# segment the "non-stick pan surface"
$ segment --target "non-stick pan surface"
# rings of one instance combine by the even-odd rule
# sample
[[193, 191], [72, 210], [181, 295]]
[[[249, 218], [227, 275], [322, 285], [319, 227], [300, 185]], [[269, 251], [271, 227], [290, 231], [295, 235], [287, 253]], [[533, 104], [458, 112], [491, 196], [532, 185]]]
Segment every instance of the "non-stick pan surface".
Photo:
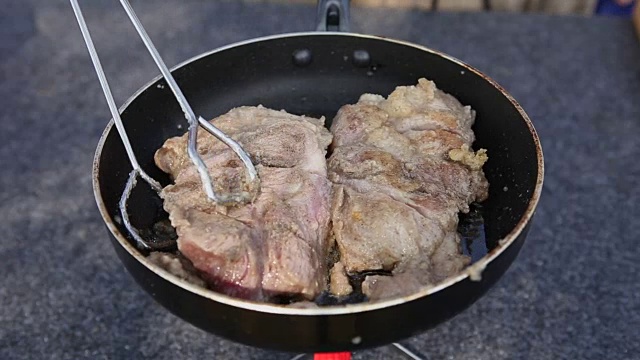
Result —
[[[438, 286], [407, 297], [381, 302], [310, 309], [297, 309], [240, 300], [192, 286], [155, 267], [129, 242], [127, 233], [118, 218], [118, 204], [130, 167], [118, 134], [110, 123], [100, 140], [94, 164], [94, 189], [98, 205], [112, 236], [112, 242], [120, 258], [139, 284], [166, 308], [191, 323], [215, 334], [249, 345], [282, 350], [306, 352], [353, 350], [385, 344], [420, 333], [464, 310], [488, 290], [506, 270], [520, 250], [541, 191], [543, 172], [542, 152], [535, 130], [520, 106], [495, 83], [477, 71], [450, 57], [416, 45], [377, 37], [342, 33], [301, 33], [269, 37], [232, 45], [195, 58], [177, 67], [172, 73], [197, 114], [210, 119], [241, 105], [260, 105], [297, 114], [327, 117], [327, 127], [341, 105], [356, 102], [362, 93], [389, 94], [396, 86], [415, 84], [421, 76], [435, 81], [438, 87], [477, 111], [475, 148], [487, 148], [490, 159], [483, 168], [490, 183], [490, 198], [482, 204], [488, 254], [472, 265], [470, 269]], [[142, 167], [155, 178], [169, 180], [153, 163], [153, 154], [167, 138], [185, 133], [186, 124], [183, 114], [163, 79], [156, 79], [135, 94], [122, 108], [122, 118]], [[133, 223], [139, 228], [150, 228], [153, 223], [164, 216], [159, 199], [141, 183], [130, 198], [129, 211]]]

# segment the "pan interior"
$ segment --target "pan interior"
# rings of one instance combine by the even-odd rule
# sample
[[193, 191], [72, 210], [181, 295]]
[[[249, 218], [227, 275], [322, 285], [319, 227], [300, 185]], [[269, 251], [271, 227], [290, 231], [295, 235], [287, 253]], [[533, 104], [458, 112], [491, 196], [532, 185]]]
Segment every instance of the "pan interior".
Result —
[[[475, 229], [482, 231], [483, 244], [477, 245], [475, 260], [497, 246], [499, 241], [512, 231], [525, 214], [537, 184], [538, 173], [535, 141], [517, 106], [481, 75], [469, 68], [433, 52], [382, 39], [336, 35], [301, 35], [268, 39], [232, 47], [201, 57], [174, 70], [173, 74], [197, 115], [210, 119], [238, 106], [257, 105], [315, 117], [325, 116], [327, 127], [341, 105], [356, 102], [362, 93], [389, 94], [396, 86], [415, 84], [421, 76], [434, 81], [438, 87], [477, 111], [474, 129], [477, 139], [473, 147], [488, 149], [489, 159], [484, 168], [490, 184], [490, 198], [482, 204], [483, 225]], [[136, 96], [123, 110], [122, 118], [141, 166], [152, 176], [167, 184], [169, 178], [154, 165], [153, 154], [167, 138], [183, 134], [186, 129], [185, 119], [175, 99], [163, 80], [157, 80]], [[101, 150], [98, 177], [101, 200], [121, 234], [128, 234], [117, 220], [118, 202], [130, 169], [126, 154], [116, 131], [112, 129], [107, 135]], [[129, 211], [132, 222], [138, 229], [148, 229], [166, 214], [162, 211], [161, 202], [146, 186], [137, 186], [129, 203]], [[309, 64], [295, 65], [294, 54], [300, 50], [308, 50], [312, 56]], [[364, 50], [370, 55], [370, 63], [353, 62], [354, 52]]]

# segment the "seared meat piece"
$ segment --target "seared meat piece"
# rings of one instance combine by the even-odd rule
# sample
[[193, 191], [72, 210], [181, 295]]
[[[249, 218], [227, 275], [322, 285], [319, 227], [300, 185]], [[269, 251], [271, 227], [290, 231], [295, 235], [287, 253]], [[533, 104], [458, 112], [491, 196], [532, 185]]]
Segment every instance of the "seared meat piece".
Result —
[[368, 298], [373, 300], [398, 297], [418, 292], [426, 283], [420, 276], [425, 274], [415, 270], [395, 273], [393, 276], [371, 275], [366, 277], [362, 284], [362, 291]]
[[330, 272], [330, 292], [337, 296], [344, 296], [348, 295], [353, 292], [353, 289], [349, 282], [348, 278], [343, 265], [341, 262], [336, 262], [332, 268]]
[[174, 183], [163, 189], [164, 206], [178, 235], [178, 248], [202, 274], [213, 289], [234, 296], [256, 300], [267, 300], [276, 295], [312, 299], [325, 288], [327, 271], [325, 261], [328, 250], [327, 236], [330, 216], [331, 185], [327, 178], [325, 156], [332, 135], [323, 127], [324, 120], [297, 116], [261, 107], [240, 107], [211, 121], [216, 126], [240, 143], [252, 158], [261, 179], [260, 193], [246, 185], [244, 170], [239, 159], [222, 143], [203, 131], [199, 133], [198, 148], [219, 193], [246, 191], [257, 194], [253, 203], [234, 206], [220, 206], [209, 201], [203, 191], [197, 171], [190, 161], [186, 149], [187, 135], [170, 139], [156, 152], [155, 159], [157, 165], [174, 179]]
[[453, 97], [437, 89], [432, 82], [420, 78], [417, 86], [399, 87], [386, 99], [378, 95], [364, 94], [356, 104], [343, 106], [334, 120], [331, 129], [334, 136], [333, 153], [328, 162], [329, 179], [335, 184], [332, 211], [333, 233], [339, 249], [341, 262], [349, 273], [371, 270], [391, 270], [393, 277], [374, 276], [364, 281], [363, 290], [372, 300], [409, 294], [426, 285], [435, 283], [458, 272], [468, 263], [469, 259], [461, 254], [457, 232], [458, 212], [468, 212], [470, 202], [484, 200], [488, 193], [488, 184], [481, 167], [487, 158], [483, 149], [476, 154], [469, 149], [475, 138], [471, 129], [476, 115], [468, 106], [463, 106]]

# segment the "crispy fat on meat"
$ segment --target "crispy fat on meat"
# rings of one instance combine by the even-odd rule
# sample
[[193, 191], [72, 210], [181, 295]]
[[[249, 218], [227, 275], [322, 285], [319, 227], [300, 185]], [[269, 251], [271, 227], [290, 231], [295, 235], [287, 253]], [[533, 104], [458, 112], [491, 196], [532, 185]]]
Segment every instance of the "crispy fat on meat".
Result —
[[[325, 265], [328, 248], [327, 236], [330, 216], [331, 185], [327, 178], [325, 155], [332, 136], [324, 126], [324, 120], [294, 115], [261, 107], [239, 107], [211, 121], [217, 127], [241, 144], [256, 165], [261, 181], [260, 191], [252, 203], [233, 206], [220, 206], [208, 200], [202, 189], [198, 173], [190, 161], [186, 149], [187, 135], [169, 139], [155, 154], [155, 164], [174, 178], [174, 183], [164, 188], [161, 194], [165, 208], [178, 235], [178, 247], [181, 253], [192, 262], [212, 288], [229, 295], [254, 300], [268, 300], [276, 296], [312, 299], [325, 288], [327, 270]], [[232, 151], [215, 138], [201, 131], [199, 135], [198, 150], [209, 170], [216, 189], [219, 193], [254, 192], [247, 184], [242, 164]]]

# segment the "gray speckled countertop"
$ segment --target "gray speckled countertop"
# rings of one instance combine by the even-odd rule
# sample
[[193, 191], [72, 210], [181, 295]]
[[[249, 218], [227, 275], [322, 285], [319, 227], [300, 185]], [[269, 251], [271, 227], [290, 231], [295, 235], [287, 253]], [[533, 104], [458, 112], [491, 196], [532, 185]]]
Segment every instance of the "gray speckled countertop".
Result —
[[[459, 316], [429, 332], [404, 342], [431, 359], [633, 359], [640, 355], [637, 333], [640, 328], [640, 221], [637, 216], [640, 182], [640, 46], [630, 21], [621, 19], [492, 14], [455, 14], [353, 9], [353, 28], [357, 31], [399, 38], [436, 48], [478, 67], [507, 88], [527, 110], [539, 132], [545, 150], [547, 173], [544, 194], [528, 240], [512, 268], [486, 296]], [[94, 202], [90, 177], [93, 152], [109, 114], [68, 2], [60, 0], [3, 0], [0, 13], [0, 224], [0, 359], [113, 359], [134, 358], [169, 359], [289, 359], [290, 355], [246, 347], [205, 333], [165, 311], [134, 283], [114, 254]], [[263, 35], [312, 29], [315, 10], [308, 6], [158, 0], [133, 3], [169, 65], [224, 44]], [[116, 1], [81, 1], [119, 103], [157, 73]], [[400, 358], [392, 348], [381, 348], [355, 354], [357, 359]]]

